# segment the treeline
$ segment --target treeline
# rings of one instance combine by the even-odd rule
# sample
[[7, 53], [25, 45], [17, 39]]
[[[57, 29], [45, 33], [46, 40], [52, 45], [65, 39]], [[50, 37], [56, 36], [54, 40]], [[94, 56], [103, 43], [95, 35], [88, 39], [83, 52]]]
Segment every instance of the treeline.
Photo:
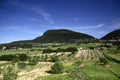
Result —
[[15, 54], [3, 55], [0, 56], [0, 60], [3, 61], [15, 61], [13, 60], [17, 61], [15, 60], [24, 61], [25, 61], [30, 58], [29, 57], [27, 54], [21, 53], [23, 54]]
[[51, 49], [50, 48], [46, 49], [43, 50], [43, 53], [52, 53], [56, 52], [54, 53], [61, 52], [75, 52], [79, 50], [75, 47], [69, 47], [65, 49], [63, 48]]
[[0, 45], [0, 49], [4, 48], [2, 47], [7, 47], [4, 49], [9, 50], [7, 49], [12, 49], [25, 48], [32, 48], [32, 44], [30, 44], [22, 43], [24, 44], [20, 43], [11, 43], [7, 44], [2, 44]]

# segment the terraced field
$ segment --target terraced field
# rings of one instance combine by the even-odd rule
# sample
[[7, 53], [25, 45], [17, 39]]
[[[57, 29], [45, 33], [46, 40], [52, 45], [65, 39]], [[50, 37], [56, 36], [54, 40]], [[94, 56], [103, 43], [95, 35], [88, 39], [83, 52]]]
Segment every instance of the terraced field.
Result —
[[104, 57], [104, 55], [102, 51], [95, 49], [97, 50], [92, 50], [88, 49], [82, 50], [78, 49], [78, 51], [76, 55], [74, 56], [77, 58], [83, 59], [85, 61], [91, 60], [95, 61], [99, 61], [99, 58]]
[[[38, 51], [34, 54], [30, 52], [30, 54], [26, 54], [30, 57], [33, 58], [35, 56], [39, 57], [39, 60], [37, 64], [36, 65], [32, 65], [26, 64], [26, 67], [22, 68], [19, 68], [19, 66], [15, 66], [13, 67], [18, 69], [18, 75], [17, 80], [73, 80], [71, 79], [64, 78], [69, 74], [69, 71], [73, 71], [71, 69], [75, 68], [73, 67], [77, 67], [83, 69], [84, 69], [86, 75], [90, 76], [92, 79], [90, 80], [119, 80], [120, 70], [118, 70], [120, 64], [113, 62], [115, 61], [110, 61], [109, 59], [110, 58], [108, 53], [99, 49], [100, 48], [88, 49], [87, 47], [83, 49], [77, 47], [78, 49], [78, 51], [76, 52], [58, 52], [46, 53], [42, 54]], [[59, 74], [53, 74], [47, 72], [51, 70], [51, 66], [53, 66], [55, 62], [53, 62], [51, 61], [51, 57], [57, 57], [59, 62], [61, 62], [63, 65], [64, 66], [63, 73]], [[0, 61], [0, 68], [5, 67], [11, 64], [11, 61]], [[99, 60], [100, 58], [104, 58], [108, 60], [108, 64], [104, 66], [103, 66]], [[3, 76], [2, 73], [0, 73], [0, 77], [2, 80]], [[42, 59], [43, 58], [46, 58], [46, 60], [43, 59], [43, 62]], [[27, 63], [29, 60], [27, 61], [23, 61]], [[108, 58], [105, 56], [108, 55]], [[5, 51], [3, 52], [7, 52], [9, 51]], [[112, 60], [114, 60], [113, 57]], [[98, 64], [95, 63], [98, 62]], [[77, 65], [78, 63], [79, 65], [79, 66]], [[40, 53], [37, 53], [38, 52]], [[63, 77], [60, 77], [61, 76]]]

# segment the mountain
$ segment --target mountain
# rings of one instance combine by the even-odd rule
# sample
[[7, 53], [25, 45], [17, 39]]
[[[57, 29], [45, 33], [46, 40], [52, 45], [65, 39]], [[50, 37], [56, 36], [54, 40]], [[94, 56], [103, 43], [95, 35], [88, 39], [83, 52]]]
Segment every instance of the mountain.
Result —
[[0, 44], [0, 46], [11, 46], [9, 47], [14, 46], [12, 47], [16, 46], [14, 47], [19, 46], [29, 46], [30, 44], [39, 43], [54, 43], [54, 42], [58, 43], [71, 42], [76, 42], [74, 41], [81, 42], [88, 42], [96, 40], [95, 39], [95, 38], [87, 34], [77, 32], [65, 29], [58, 29], [56, 30], [49, 30], [45, 32], [44, 33], [43, 35], [36, 38], [32, 40], [28, 40], [14, 41], [10, 43], [2, 44]]
[[55, 30], [49, 30], [45, 32], [42, 36], [38, 37], [32, 41], [35, 41], [33, 42], [47, 43], [57, 42], [61, 43], [62, 42], [69, 42], [73, 40], [94, 40], [95, 38], [87, 34], [76, 32], [70, 30], [64, 29], [59, 29]]
[[115, 30], [109, 33], [100, 39], [103, 40], [116, 40], [120, 39], [120, 29], [116, 29], [118, 30]]

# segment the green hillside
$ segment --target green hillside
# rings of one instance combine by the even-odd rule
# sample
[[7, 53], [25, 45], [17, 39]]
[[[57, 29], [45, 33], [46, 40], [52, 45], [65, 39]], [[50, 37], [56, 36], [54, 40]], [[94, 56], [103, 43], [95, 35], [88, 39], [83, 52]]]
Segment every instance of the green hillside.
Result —
[[115, 30], [109, 33], [100, 39], [105, 40], [116, 40], [120, 39], [120, 29], [116, 30]]
[[94, 40], [94, 37], [91, 36], [87, 34], [80, 33], [65, 29], [59, 29], [57, 30], [49, 30], [45, 32], [42, 36], [38, 37], [35, 39], [33, 40], [36, 42], [46, 43], [59, 42], [68, 42], [78, 40], [84, 40], [82, 41], [89, 40]]

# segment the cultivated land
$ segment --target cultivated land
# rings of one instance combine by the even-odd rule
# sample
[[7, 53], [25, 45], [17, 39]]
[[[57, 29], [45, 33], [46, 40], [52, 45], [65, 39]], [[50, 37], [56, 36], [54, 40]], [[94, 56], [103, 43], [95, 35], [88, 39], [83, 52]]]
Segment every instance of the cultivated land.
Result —
[[[10, 75], [14, 78], [15, 74], [17, 75], [16, 79], [8, 79], [9, 80], [53, 80], [119, 80], [120, 78], [120, 68], [119, 70], [120, 64], [120, 51], [119, 46], [114, 45], [110, 43], [75, 43], [71, 44], [66, 43], [66, 44], [57, 45], [37, 46], [36, 45], [31, 48], [27, 49], [19, 49], [1, 50], [0, 53], [0, 80], [5, 80], [4, 77], [9, 77]], [[57, 63], [55, 62], [61, 63], [61, 64], [53, 69], [53, 66]], [[8, 66], [11, 67], [12, 67], [12, 71], [10, 73]], [[62, 71], [59, 70], [62, 69], [58, 67], [62, 65], [63, 65]], [[5, 57], [7, 54], [7, 56], [5, 59], [1, 57], [5, 55]], [[54, 69], [58, 70], [58, 74], [57, 71], [56, 73]], [[12, 59], [8, 57], [11, 56], [12, 54]], [[78, 50], [73, 49], [73, 47], [77, 49]], [[21, 58], [21, 55], [25, 55], [23, 56]], [[46, 52], [44, 51], [49, 50]], [[69, 48], [71, 49], [66, 49]], [[71, 48], [72, 46], [72, 50]]]

